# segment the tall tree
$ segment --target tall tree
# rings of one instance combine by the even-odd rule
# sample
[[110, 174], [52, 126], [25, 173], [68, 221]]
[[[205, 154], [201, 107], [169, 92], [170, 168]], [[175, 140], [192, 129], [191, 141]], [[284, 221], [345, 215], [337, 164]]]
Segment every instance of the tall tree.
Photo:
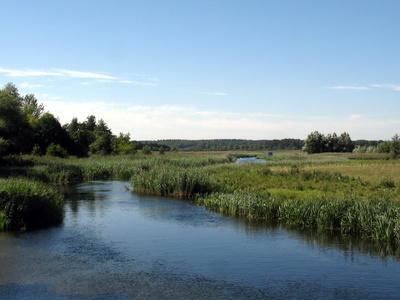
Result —
[[318, 132], [319, 131], [315, 131], [311, 133], [310, 133], [305, 141], [305, 144], [303, 148], [303, 151], [307, 152], [308, 154], [319, 153], [325, 152], [326, 146], [326, 141], [324, 135]]
[[392, 158], [396, 159], [399, 156], [400, 152], [400, 138], [398, 134], [395, 134], [392, 138], [391, 146], [390, 151]]
[[13, 84], [7, 84], [5, 88], [0, 91], [0, 151], [2, 155], [6, 154], [24, 152], [28, 151], [31, 146], [31, 135], [30, 128], [21, 110], [19, 95], [18, 91]]
[[51, 144], [58, 145], [68, 150], [71, 146], [71, 141], [65, 128], [62, 127], [59, 121], [55, 116], [50, 113], [46, 113], [41, 117], [39, 118], [37, 123], [33, 127], [35, 132], [34, 139], [34, 143], [39, 146], [42, 154], [46, 153], [47, 149]]
[[107, 155], [111, 154], [112, 150], [112, 133], [110, 129], [108, 127], [104, 120], [100, 119], [98, 123], [95, 127], [93, 132], [94, 134], [94, 142], [89, 146], [91, 155], [92, 154], [98, 154]]

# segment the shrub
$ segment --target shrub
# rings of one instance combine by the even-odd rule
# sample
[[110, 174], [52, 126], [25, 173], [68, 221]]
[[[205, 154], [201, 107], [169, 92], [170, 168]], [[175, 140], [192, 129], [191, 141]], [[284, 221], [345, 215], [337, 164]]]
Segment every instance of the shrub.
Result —
[[68, 156], [68, 152], [61, 146], [58, 144], [53, 144], [53, 143], [49, 145], [46, 150], [46, 155], [58, 157], [63, 158]]

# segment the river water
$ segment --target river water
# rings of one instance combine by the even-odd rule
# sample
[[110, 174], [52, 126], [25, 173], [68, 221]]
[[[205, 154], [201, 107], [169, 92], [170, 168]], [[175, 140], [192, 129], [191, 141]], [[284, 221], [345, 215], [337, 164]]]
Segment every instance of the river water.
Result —
[[59, 227], [28, 232], [0, 233], [0, 299], [219, 299], [400, 299], [400, 255], [390, 246], [330, 233], [294, 230], [226, 217], [181, 200], [141, 196], [127, 189], [128, 183], [117, 181], [94, 181], [66, 187], [67, 197], [65, 222]]

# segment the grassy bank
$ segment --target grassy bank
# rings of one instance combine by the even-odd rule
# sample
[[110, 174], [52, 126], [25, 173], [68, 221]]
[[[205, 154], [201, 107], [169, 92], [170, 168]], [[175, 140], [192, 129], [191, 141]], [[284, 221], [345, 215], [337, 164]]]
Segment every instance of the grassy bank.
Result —
[[59, 224], [63, 221], [64, 207], [64, 202], [62, 196], [53, 188], [46, 184], [26, 179], [18, 178], [11, 178], [9, 179], [0, 179], [0, 230], [11, 230], [30, 229], [50, 226]]
[[[380, 156], [364, 156], [349, 154], [326, 154], [310, 155], [297, 151], [273, 152], [272, 157], [265, 153], [240, 152], [229, 155], [225, 152], [213, 153], [170, 153], [163, 155], [101, 156], [84, 159], [60, 159], [44, 157], [38, 158], [28, 157], [29, 165], [3, 169], [1, 174], [9, 176], [22, 176], [44, 182], [79, 182], [84, 180], [111, 179], [130, 180], [135, 191], [146, 194], [196, 199], [197, 203], [215, 211], [236, 216], [280, 222], [291, 226], [329, 229], [348, 234], [360, 235], [375, 239], [400, 243], [400, 161]], [[266, 159], [268, 163], [258, 164], [233, 164], [235, 156], [255, 156]], [[0, 218], [4, 219], [4, 213]]]

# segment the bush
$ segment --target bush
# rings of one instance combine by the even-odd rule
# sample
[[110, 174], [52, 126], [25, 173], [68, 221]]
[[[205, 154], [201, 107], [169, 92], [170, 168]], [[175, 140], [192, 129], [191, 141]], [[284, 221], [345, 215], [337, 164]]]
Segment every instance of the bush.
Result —
[[59, 144], [55, 144], [53, 143], [49, 145], [46, 150], [46, 155], [53, 156], [57, 157], [64, 158], [68, 156], [68, 152], [61, 146]]

